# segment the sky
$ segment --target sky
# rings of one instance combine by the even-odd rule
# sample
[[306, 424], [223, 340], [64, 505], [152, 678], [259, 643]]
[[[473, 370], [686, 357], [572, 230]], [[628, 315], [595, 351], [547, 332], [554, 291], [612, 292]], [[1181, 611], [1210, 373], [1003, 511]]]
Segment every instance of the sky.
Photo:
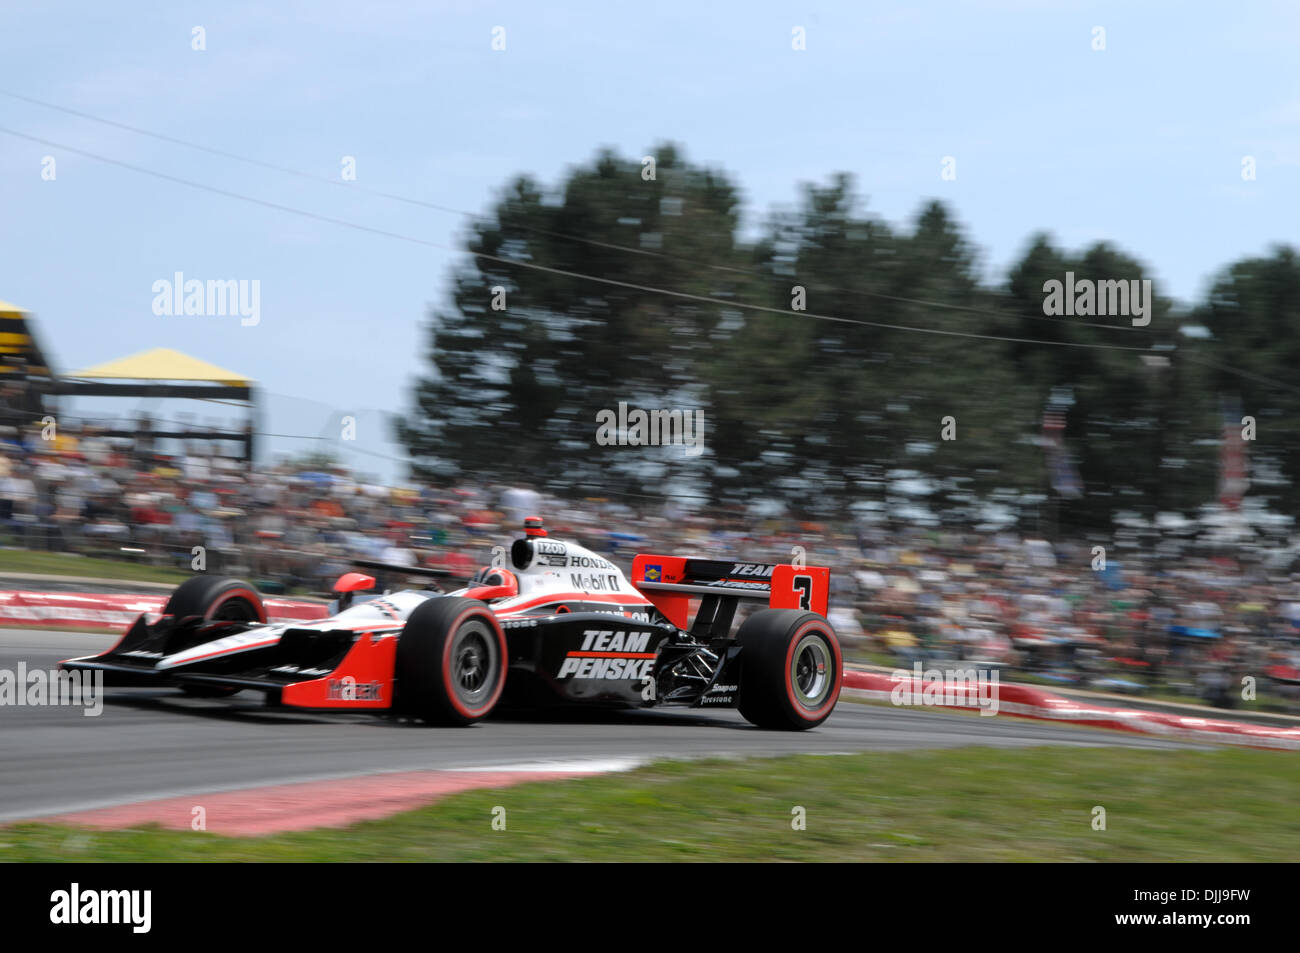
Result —
[[[467, 217], [386, 200], [342, 182], [344, 156], [355, 158], [356, 184], [477, 215], [521, 172], [552, 186], [603, 146], [637, 159], [664, 139], [680, 143], [689, 159], [725, 170], [742, 189], [747, 234], [798, 197], [800, 185], [852, 172], [869, 212], [905, 226], [931, 198], [949, 202], [995, 282], [1041, 229], [1069, 250], [1109, 240], [1145, 263], [1160, 293], [1191, 304], [1226, 263], [1300, 238], [1300, 4], [1161, 2], [675, 2], [178, 2], [22, 4], [0, 0], [0, 90], [306, 174], [294, 175], [190, 149], [0, 94], [0, 127], [44, 142], [0, 132], [0, 298], [30, 309], [55, 369], [66, 372], [155, 347], [173, 347], [257, 380], [272, 452], [326, 448], [384, 479], [400, 475], [400, 456], [383, 416], [408, 410], [413, 382], [427, 365], [426, 309], [445, 304]], [[154, 314], [154, 284], [179, 272], [189, 279], [259, 281], [260, 318]], [[408, 241], [241, 200], [235, 194], [418, 240]], [[97, 160], [79, 150], [232, 194], [220, 194]], [[337, 441], [345, 413], [356, 418], [356, 441]], [[226, 414], [201, 405], [187, 408], [201, 418]], [[942, 177], [944, 157], [955, 159], [956, 178]], [[1243, 179], [1244, 157], [1253, 159], [1254, 179]]]

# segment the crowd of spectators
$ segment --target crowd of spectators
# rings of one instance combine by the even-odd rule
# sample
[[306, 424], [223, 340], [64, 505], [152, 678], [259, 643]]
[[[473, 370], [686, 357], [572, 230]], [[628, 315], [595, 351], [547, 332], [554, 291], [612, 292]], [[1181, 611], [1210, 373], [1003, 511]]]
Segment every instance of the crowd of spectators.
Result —
[[88, 430], [54, 441], [0, 442], [0, 546], [105, 556], [189, 569], [200, 551], [207, 571], [248, 577], [268, 592], [324, 592], [354, 557], [446, 568], [467, 575], [490, 560], [491, 548], [517, 535], [524, 516], [537, 512], [555, 535], [576, 540], [627, 567], [636, 551], [682, 552], [767, 562], [788, 561], [795, 546], [805, 548], [808, 562], [832, 567], [832, 619], [852, 656], [895, 667], [976, 664], [1047, 682], [1118, 692], [1179, 694], [1227, 707], [1250, 703], [1250, 687], [1272, 702], [1295, 707], [1300, 665], [1300, 575], [1278, 567], [1247, 546], [1170, 550], [1113, 541], [1100, 560], [1092, 541], [1052, 544], [1017, 533], [918, 528], [889, 522], [830, 525], [705, 512], [672, 502], [555, 498], [527, 488], [480, 483], [386, 486], [359, 478], [341, 468], [288, 463], [252, 469], [198, 446], [174, 458], [141, 460], [130, 448]]

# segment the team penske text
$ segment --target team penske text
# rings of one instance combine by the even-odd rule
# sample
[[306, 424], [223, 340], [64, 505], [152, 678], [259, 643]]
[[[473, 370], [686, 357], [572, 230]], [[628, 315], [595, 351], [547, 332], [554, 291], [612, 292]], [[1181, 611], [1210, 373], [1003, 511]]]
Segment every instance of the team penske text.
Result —
[[577, 658], [569, 657], [562, 663], [558, 678], [602, 679], [645, 679], [650, 677], [656, 659], [602, 658]]
[[639, 658], [634, 656], [646, 654], [651, 632], [588, 629], [583, 631], [583, 641], [580, 649], [566, 657], [558, 674], [558, 678], [611, 679], [640, 679], [650, 677], [656, 657]]

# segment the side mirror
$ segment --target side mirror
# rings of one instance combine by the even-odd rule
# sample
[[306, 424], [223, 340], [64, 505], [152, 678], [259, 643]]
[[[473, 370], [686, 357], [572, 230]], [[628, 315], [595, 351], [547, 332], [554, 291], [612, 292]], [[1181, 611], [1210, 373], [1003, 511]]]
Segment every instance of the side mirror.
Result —
[[337, 603], [336, 613], [347, 609], [351, 604], [357, 591], [368, 590], [374, 588], [376, 581], [374, 577], [358, 572], [349, 572], [340, 577], [334, 585], [333, 590], [340, 594]]
[[340, 577], [333, 586], [333, 591], [341, 593], [359, 591], [372, 589], [375, 585], [376, 581], [374, 577], [357, 572], [349, 572]]

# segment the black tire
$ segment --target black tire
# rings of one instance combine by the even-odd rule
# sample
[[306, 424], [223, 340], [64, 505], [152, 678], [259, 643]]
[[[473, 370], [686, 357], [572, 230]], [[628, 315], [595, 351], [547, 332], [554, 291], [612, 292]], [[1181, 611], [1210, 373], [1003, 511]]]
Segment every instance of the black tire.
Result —
[[268, 620], [260, 595], [249, 584], [234, 578], [198, 575], [185, 582], [174, 591], [162, 612], [179, 618], [197, 616], [207, 621], [238, 621], [264, 623]]
[[[258, 593], [248, 584], [234, 578], [199, 575], [188, 580], [175, 590], [162, 611], [177, 618], [199, 617], [206, 621], [236, 621], [265, 623], [267, 619], [264, 606]], [[226, 698], [238, 693], [241, 689], [204, 685], [181, 685], [183, 694], [198, 698]]]
[[395, 707], [404, 714], [433, 723], [467, 725], [485, 718], [495, 708], [504, 687], [508, 661], [505, 635], [491, 610], [481, 601], [457, 597], [431, 597], [412, 612], [398, 640], [395, 665], [396, 687]]
[[741, 648], [741, 676], [738, 709], [748, 721], [762, 728], [789, 730], [806, 730], [824, 722], [836, 705], [842, 685], [843, 665], [838, 640], [829, 622], [819, 614], [795, 609], [763, 609], [743, 621], [737, 633]]

